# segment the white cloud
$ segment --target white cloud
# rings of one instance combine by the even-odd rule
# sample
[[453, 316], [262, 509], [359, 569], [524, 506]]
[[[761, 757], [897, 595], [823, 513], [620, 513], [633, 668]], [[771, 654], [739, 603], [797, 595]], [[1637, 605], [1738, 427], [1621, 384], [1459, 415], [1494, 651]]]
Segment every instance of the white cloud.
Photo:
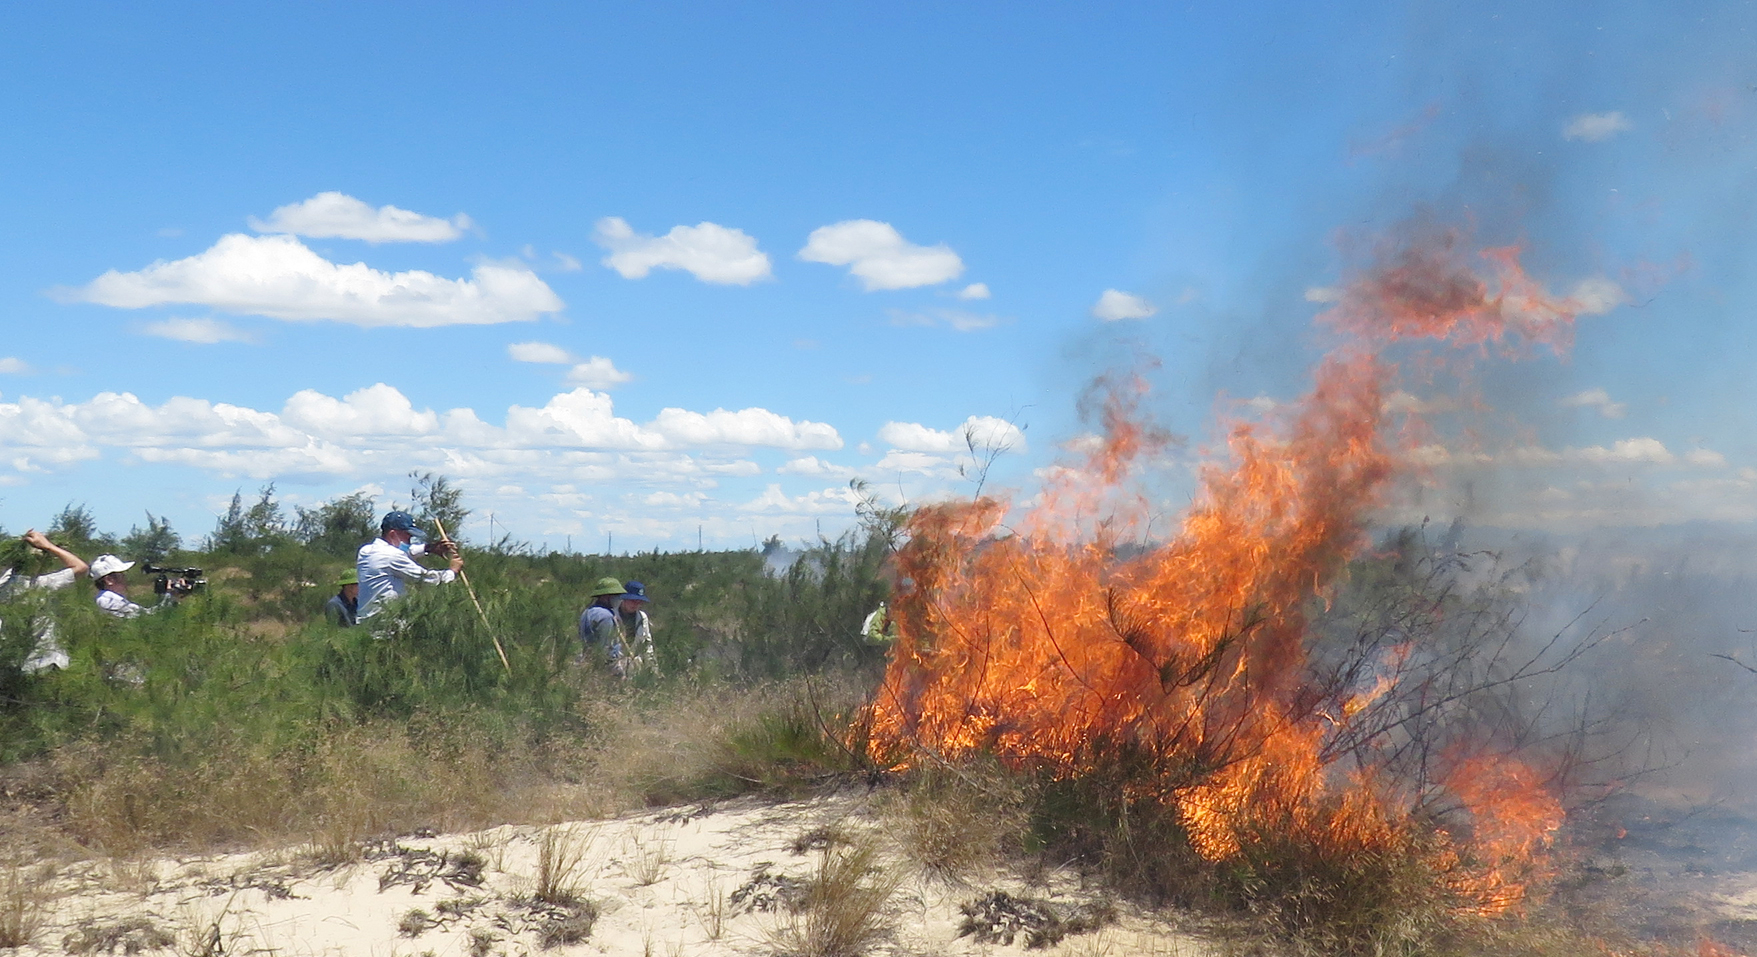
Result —
[[[0, 465], [27, 472], [99, 456], [104, 448], [124, 449], [141, 461], [180, 463], [233, 475], [351, 475], [385, 467], [406, 470], [401, 460], [463, 475], [515, 470], [569, 469], [586, 481], [605, 454], [660, 455], [655, 476], [670, 468], [685, 477], [760, 474], [760, 465], [713, 450], [764, 447], [798, 451], [841, 448], [841, 436], [828, 424], [794, 420], [760, 408], [700, 413], [670, 407], [644, 425], [615, 415], [609, 395], [582, 388], [554, 396], [540, 408], [510, 406], [501, 426], [491, 425], [467, 407], [442, 412], [415, 407], [397, 388], [381, 383], [337, 398], [309, 389], [293, 394], [278, 413], [181, 396], [154, 407], [127, 393], [100, 393], [82, 404], [26, 397], [0, 404]], [[702, 449], [710, 454], [680, 464], [675, 452]]]
[[989, 287], [984, 283], [978, 282], [966, 286], [955, 295], [959, 300], [986, 300], [992, 297]]
[[1340, 301], [1343, 294], [1341, 289], [1337, 287], [1326, 287], [1314, 286], [1307, 288], [1304, 292], [1304, 299], [1309, 302], [1320, 303], [1335, 303]]
[[1596, 410], [1603, 418], [1620, 419], [1626, 414], [1626, 404], [1613, 401], [1604, 388], [1594, 388], [1565, 397], [1559, 401], [1564, 407], [1589, 408]]
[[664, 408], [650, 425], [674, 447], [699, 447], [719, 445], [741, 445], [780, 448], [836, 450], [842, 448], [843, 442], [834, 428], [826, 424], [803, 421], [797, 422], [760, 408], [753, 408], [732, 412], [720, 408], [705, 414], [674, 408]]
[[805, 514], [848, 513], [859, 501], [858, 495], [847, 487], [833, 488], [810, 492], [799, 496], [787, 496], [777, 484], [769, 484], [765, 491], [753, 499], [739, 506], [742, 511], [764, 513]]
[[806, 456], [789, 460], [774, 471], [780, 474], [784, 474], [815, 477], [850, 478], [857, 474], [856, 470], [850, 467], [836, 465], [813, 456]]
[[609, 389], [632, 380], [632, 375], [615, 367], [610, 359], [600, 356], [593, 356], [572, 366], [566, 378], [567, 383], [601, 391]]
[[1623, 464], [1628, 463], [1669, 464], [1677, 458], [1658, 440], [1650, 437], [1638, 437], [1616, 441], [1608, 448], [1597, 446], [1569, 450], [1570, 456], [1586, 462], [1601, 464]]
[[0, 357], [0, 374], [26, 374], [32, 372], [32, 367], [24, 360], [14, 357]]
[[1685, 454], [1684, 458], [1687, 463], [1694, 466], [1704, 468], [1719, 468], [1727, 466], [1727, 460], [1723, 454], [1713, 450], [1704, 448], [1695, 448]]
[[567, 364], [575, 361], [571, 353], [561, 347], [548, 343], [533, 341], [509, 344], [507, 351], [511, 359], [519, 362], [543, 364]]
[[553, 252], [553, 256], [556, 261], [556, 268], [563, 272], [577, 272], [583, 269], [582, 263], [575, 256], [560, 252]]
[[442, 243], [454, 240], [473, 225], [468, 216], [459, 213], [450, 220], [424, 215], [390, 205], [374, 208], [360, 200], [337, 191], [326, 191], [302, 202], [279, 207], [265, 220], [250, 217], [249, 224], [256, 232], [292, 234], [315, 238], [339, 238], [363, 240], [373, 244], [392, 242]]
[[873, 467], [874, 471], [881, 473], [912, 473], [945, 480], [958, 479], [959, 475], [954, 457], [923, 452], [891, 449]]
[[633, 375], [615, 367], [611, 359], [595, 355], [582, 360], [563, 348], [549, 343], [532, 341], [508, 345], [508, 353], [515, 361], [543, 364], [568, 364], [572, 366], [566, 377], [568, 384], [604, 391], [632, 380]]
[[972, 444], [978, 451], [990, 448], [1021, 452], [1027, 447], [1023, 430], [1007, 420], [992, 416], [977, 416], [971, 415], [959, 429], [941, 431], [916, 423], [890, 421], [884, 424], [878, 432], [878, 439], [896, 450], [944, 454], [968, 452]]
[[1570, 119], [1564, 127], [1562, 133], [1565, 139], [1592, 142], [1602, 141], [1633, 128], [1633, 123], [1621, 112], [1614, 111], [1603, 113], [1588, 113], [1578, 115]]
[[850, 267], [850, 272], [861, 279], [866, 291], [903, 289], [935, 285], [954, 279], [963, 272], [964, 266], [959, 256], [944, 243], [929, 247], [913, 245], [888, 223], [871, 220], [850, 220], [818, 228], [809, 235], [807, 243], [798, 253], [800, 260]]
[[221, 320], [200, 317], [196, 318], [175, 318], [149, 323], [142, 330], [148, 335], [197, 344], [214, 344], [224, 342], [250, 343], [256, 341], [252, 335]]
[[1156, 314], [1158, 308], [1144, 298], [1113, 289], [1106, 289], [1092, 308], [1091, 312], [1094, 317], [1107, 322], [1112, 321], [1144, 319]]
[[944, 326], [959, 332], [976, 332], [996, 327], [1004, 321], [1001, 317], [992, 314], [984, 315], [956, 309], [935, 309], [927, 311], [913, 311], [893, 309], [888, 311], [891, 325], [930, 327]]
[[560, 310], [564, 304], [547, 285], [526, 267], [483, 263], [474, 268], [471, 279], [447, 279], [419, 270], [387, 274], [361, 263], [342, 265], [325, 260], [291, 236], [230, 234], [199, 255], [168, 262], [161, 261], [133, 273], [110, 270], [81, 289], [56, 289], [57, 298], [131, 309], [170, 304], [197, 304], [237, 314], [252, 314], [285, 320], [334, 320], [366, 327], [426, 327], [523, 321]]
[[618, 217], [605, 217], [596, 224], [594, 242], [611, 253], [601, 262], [627, 279], [645, 278], [654, 268], [686, 270], [703, 282], [744, 285], [772, 277], [769, 257], [758, 249], [757, 240], [738, 229], [703, 222], [694, 227], [679, 225], [660, 237], [637, 234], [626, 221]]
[[1598, 315], [1606, 313], [1628, 301], [1628, 295], [1620, 285], [1607, 277], [1598, 276], [1588, 278], [1576, 284], [1569, 297], [1576, 306], [1580, 314], [1587, 315]]

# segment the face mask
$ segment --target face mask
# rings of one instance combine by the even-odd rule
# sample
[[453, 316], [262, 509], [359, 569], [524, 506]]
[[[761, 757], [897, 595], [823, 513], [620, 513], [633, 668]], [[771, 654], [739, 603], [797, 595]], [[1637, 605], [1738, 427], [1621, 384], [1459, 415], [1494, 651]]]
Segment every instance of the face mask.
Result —
[[411, 554], [411, 544], [408, 542], [398, 543], [397, 547], [400, 551], [406, 554]]

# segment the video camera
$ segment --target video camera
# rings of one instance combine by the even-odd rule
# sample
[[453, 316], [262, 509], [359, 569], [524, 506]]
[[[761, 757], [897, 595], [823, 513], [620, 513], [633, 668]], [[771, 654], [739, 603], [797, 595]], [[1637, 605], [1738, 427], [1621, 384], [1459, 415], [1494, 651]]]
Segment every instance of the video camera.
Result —
[[161, 596], [169, 594], [179, 598], [192, 594], [205, 588], [208, 583], [201, 568], [168, 568], [156, 566], [149, 563], [144, 565], [142, 569], [144, 573], [157, 575], [154, 581], [154, 593]]

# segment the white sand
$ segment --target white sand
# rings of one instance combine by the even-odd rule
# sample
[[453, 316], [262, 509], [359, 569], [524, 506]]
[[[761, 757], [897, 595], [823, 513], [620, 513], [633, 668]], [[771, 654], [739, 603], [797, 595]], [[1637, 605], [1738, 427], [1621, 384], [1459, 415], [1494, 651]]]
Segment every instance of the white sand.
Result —
[[[492, 937], [488, 954], [755, 955], [774, 953], [773, 930], [790, 918], [785, 907], [767, 912], [733, 904], [733, 896], [764, 868], [777, 878], [808, 879], [822, 851], [792, 849], [803, 834], [825, 825], [879, 844], [885, 864], [903, 878], [886, 911], [891, 930], [870, 949], [873, 954], [963, 955], [1024, 953], [1023, 937], [1009, 945], [959, 938], [960, 905], [997, 889], [1046, 900], [1066, 910], [1104, 897], [1072, 873], [1051, 874], [1032, 887], [1010, 873], [989, 873], [958, 887], [928, 878], [887, 846], [883, 825], [860, 796], [838, 796], [782, 805], [748, 800], [706, 809], [676, 809], [561, 826], [585, 848], [577, 871], [579, 894], [596, 905], [600, 914], [587, 940], [544, 951], [540, 931], [549, 914], [521, 903], [532, 893], [544, 828], [512, 827], [377, 844], [363, 862], [328, 869], [315, 866], [297, 849], [146, 863], [135, 873], [98, 863], [66, 870], [57, 878], [34, 944], [18, 953], [61, 954], [67, 937], [135, 919], [177, 939], [169, 951], [198, 954], [215, 933], [225, 954], [469, 956], [475, 938]], [[1044, 954], [1203, 957], [1210, 949], [1140, 911], [1119, 904], [1117, 922], [1100, 931], [1070, 937]], [[466, 851], [483, 859], [480, 886], [472, 886], [457, 864]], [[414, 909], [440, 922], [413, 934], [398, 931]], [[385, 875], [400, 872], [416, 883], [385, 882]]]

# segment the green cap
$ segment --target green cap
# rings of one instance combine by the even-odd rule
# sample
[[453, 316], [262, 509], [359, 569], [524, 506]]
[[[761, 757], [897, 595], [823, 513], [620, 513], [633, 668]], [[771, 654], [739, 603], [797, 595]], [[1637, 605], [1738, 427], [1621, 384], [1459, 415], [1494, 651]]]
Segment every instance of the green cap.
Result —
[[350, 569], [337, 578], [335, 583], [336, 587], [340, 587], [352, 584], [358, 584], [358, 576], [357, 569]]
[[608, 595], [621, 596], [625, 591], [623, 583], [614, 577], [604, 577], [597, 582], [591, 595], [594, 598]]

